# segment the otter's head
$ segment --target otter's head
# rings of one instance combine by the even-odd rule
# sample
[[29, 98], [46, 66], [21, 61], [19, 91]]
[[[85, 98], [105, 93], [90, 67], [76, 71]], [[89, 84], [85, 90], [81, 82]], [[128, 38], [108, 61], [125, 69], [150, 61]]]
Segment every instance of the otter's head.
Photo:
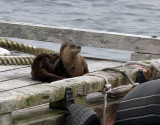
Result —
[[60, 51], [60, 53], [67, 54], [75, 55], [79, 53], [80, 53], [81, 49], [81, 46], [78, 45], [72, 42], [66, 42], [62, 44]]

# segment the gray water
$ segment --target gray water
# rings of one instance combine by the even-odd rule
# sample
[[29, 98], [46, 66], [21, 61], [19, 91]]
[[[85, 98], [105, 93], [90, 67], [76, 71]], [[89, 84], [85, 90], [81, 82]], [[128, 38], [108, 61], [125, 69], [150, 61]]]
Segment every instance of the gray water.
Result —
[[[74, 28], [90, 29], [107, 31], [112, 32], [126, 33], [133, 34], [149, 36], [155, 35], [160, 37], [160, 0], [0, 0], [0, 20], [12, 21], [39, 24], [49, 25], [56, 26], [62, 26]], [[82, 55], [91, 57], [113, 59], [129, 61], [131, 52], [108, 49], [97, 48], [87, 47], [83, 47]], [[31, 41], [19, 40], [20, 42], [24, 42], [39, 47], [48, 48], [48, 49], [52, 46], [52, 50], [59, 51], [60, 44], [56, 44], [52, 45], [53, 43], [45, 43], [38, 41]]]
[[160, 32], [160, 0], [0, 0], [0, 20], [14, 21], [21, 22], [25, 22], [37, 24], [44, 24], [58, 26], [62, 26], [76, 28], [90, 29], [107, 31], [114, 32], [134, 34], [150, 36], [154, 35], [159, 36]]

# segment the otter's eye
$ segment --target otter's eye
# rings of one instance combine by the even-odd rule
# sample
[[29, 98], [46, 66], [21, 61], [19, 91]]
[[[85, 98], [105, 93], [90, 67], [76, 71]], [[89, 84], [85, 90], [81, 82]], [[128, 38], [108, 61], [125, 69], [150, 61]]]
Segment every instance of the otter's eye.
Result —
[[74, 45], [71, 45], [71, 48], [74, 48]]

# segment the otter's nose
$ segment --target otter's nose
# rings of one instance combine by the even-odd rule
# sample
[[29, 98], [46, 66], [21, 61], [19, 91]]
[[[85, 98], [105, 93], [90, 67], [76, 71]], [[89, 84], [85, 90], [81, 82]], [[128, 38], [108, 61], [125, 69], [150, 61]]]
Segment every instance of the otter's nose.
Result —
[[81, 49], [81, 46], [77, 46], [78, 49]]

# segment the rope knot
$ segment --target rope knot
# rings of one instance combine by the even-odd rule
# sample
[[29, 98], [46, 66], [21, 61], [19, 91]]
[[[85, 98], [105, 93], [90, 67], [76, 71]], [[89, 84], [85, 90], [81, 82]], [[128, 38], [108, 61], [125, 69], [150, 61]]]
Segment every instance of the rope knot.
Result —
[[105, 94], [111, 91], [111, 86], [113, 85], [109, 84], [105, 84], [105, 86], [103, 90], [103, 94]]

